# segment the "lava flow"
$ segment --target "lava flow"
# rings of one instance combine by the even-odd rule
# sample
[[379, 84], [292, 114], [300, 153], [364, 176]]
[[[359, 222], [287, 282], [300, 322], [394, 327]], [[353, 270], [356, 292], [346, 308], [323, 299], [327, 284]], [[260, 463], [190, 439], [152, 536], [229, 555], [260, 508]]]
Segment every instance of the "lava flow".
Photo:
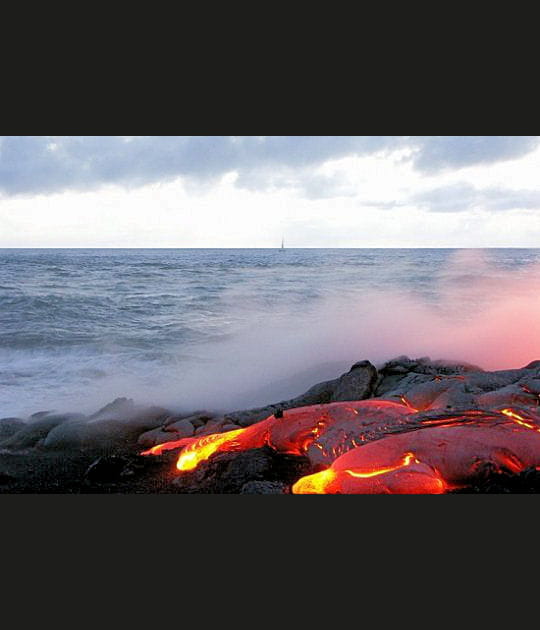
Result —
[[389, 436], [348, 452], [334, 461], [328, 470], [302, 478], [293, 487], [293, 493], [304, 494], [323, 493], [442, 493], [449, 489], [463, 487], [495, 472], [518, 473], [528, 468], [538, 468], [540, 464], [540, 436], [537, 425], [523, 420], [521, 415], [511, 410], [505, 410], [504, 418], [491, 423], [477, 422], [440, 426], [430, 426], [420, 430]]
[[249, 427], [220, 434], [213, 434], [199, 438], [184, 438], [175, 442], [163, 443], [144, 451], [141, 455], [159, 455], [168, 450], [183, 448], [177, 463], [177, 469], [181, 471], [193, 470], [198, 464], [217, 452], [226, 452], [256, 448], [266, 445], [281, 453], [296, 455], [306, 455], [314, 465], [330, 465], [336, 457], [370, 439], [384, 436], [389, 427], [406, 426], [413, 410], [406, 405], [384, 400], [368, 400], [355, 402], [341, 402], [297, 408], [285, 411], [282, 418], [270, 417]]
[[204, 437], [191, 444], [184, 449], [180, 455], [177, 462], [177, 469], [180, 471], [187, 471], [195, 469], [200, 462], [206, 460], [214, 453], [219, 450], [226, 450], [223, 448], [226, 444], [228, 450], [233, 450], [234, 447], [239, 445], [237, 438], [245, 431], [240, 429], [221, 434], [213, 434]]
[[518, 473], [528, 468], [540, 468], [540, 417], [532, 411], [507, 408], [497, 411], [476, 409], [451, 413], [441, 411], [419, 412], [404, 398], [402, 404], [380, 399], [351, 402], [340, 402], [297, 408], [285, 411], [282, 418], [272, 416], [247, 428], [196, 438], [187, 438], [153, 447], [142, 454], [157, 455], [169, 449], [181, 448], [176, 468], [182, 472], [192, 471], [203, 461], [218, 452], [242, 451], [267, 446], [280, 453], [306, 456], [314, 468], [323, 470], [301, 478], [293, 485], [292, 492], [296, 494], [376, 493], [441, 494], [451, 489], [465, 486], [494, 472]]
[[528, 421], [521, 415], [511, 409], [506, 408], [501, 410], [501, 413], [511, 418], [515, 422], [520, 425], [525, 427], [536, 431], [540, 433], [540, 426], [539, 426], [533, 422]]
[[356, 468], [339, 470], [334, 467], [302, 478], [292, 486], [293, 494], [334, 494], [355, 493], [370, 494], [393, 493], [422, 494], [441, 494], [447, 489], [447, 485], [441, 477], [438, 472], [421, 463], [413, 453], [405, 453], [398, 463], [384, 467], [367, 469]]

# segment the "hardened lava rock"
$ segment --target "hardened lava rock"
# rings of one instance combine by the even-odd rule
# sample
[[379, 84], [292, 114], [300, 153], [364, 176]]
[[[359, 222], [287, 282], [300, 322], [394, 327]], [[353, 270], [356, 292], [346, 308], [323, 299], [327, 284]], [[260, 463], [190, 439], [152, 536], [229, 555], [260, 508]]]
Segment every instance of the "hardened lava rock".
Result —
[[[184, 493], [213, 493], [224, 494], [247, 493], [275, 493], [279, 486], [283, 491], [299, 478], [314, 471], [307, 457], [282, 454], [266, 446], [240, 452], [225, 452], [213, 454], [208, 460], [201, 463], [195, 470], [180, 473], [174, 482], [177, 491]], [[265, 485], [252, 485], [256, 483]]]

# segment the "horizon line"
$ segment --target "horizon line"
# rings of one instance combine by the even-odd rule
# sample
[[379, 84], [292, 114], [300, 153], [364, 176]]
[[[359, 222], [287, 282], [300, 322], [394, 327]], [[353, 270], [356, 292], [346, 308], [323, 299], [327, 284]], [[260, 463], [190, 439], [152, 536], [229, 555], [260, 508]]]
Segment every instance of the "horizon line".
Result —
[[[142, 249], [186, 250], [191, 249], [195, 250], [208, 249], [232, 250], [239, 249], [252, 250], [256, 249], [265, 250], [281, 250], [281, 247], [247, 247], [243, 246], [237, 247], [232, 246], [222, 247], [200, 246], [202, 247], [188, 246], [97, 246], [88, 245], [86, 246], [0, 246], [0, 250], [33, 249], [109, 249], [113, 250]], [[465, 246], [454, 245], [450, 246], [341, 246], [326, 246], [322, 247], [314, 246], [310, 246], [286, 247], [285, 250], [305, 249], [539, 249], [540, 247], [521, 245], [505, 245]]]

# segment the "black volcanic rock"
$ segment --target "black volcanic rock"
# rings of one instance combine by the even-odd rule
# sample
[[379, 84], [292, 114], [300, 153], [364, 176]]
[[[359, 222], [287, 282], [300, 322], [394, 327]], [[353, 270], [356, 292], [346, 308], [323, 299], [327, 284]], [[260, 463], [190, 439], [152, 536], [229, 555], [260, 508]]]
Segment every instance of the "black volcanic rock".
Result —
[[[301, 477], [314, 472], [308, 458], [281, 454], [268, 447], [264, 447], [240, 452], [216, 453], [206, 461], [201, 463], [193, 472], [181, 472], [173, 483], [177, 491], [184, 493], [210, 493], [227, 494], [245, 492], [245, 485], [254, 482], [269, 482], [280, 484], [285, 489]], [[263, 488], [276, 490], [277, 486], [248, 486], [247, 490], [255, 488]]]
[[120, 477], [134, 474], [130, 467], [130, 459], [119, 455], [109, 455], [97, 458], [87, 469], [84, 476], [87, 481], [101, 483], [108, 483], [117, 481]]
[[289, 493], [289, 487], [285, 484], [280, 482], [262, 481], [250, 481], [242, 486], [240, 493], [243, 494], [284, 494]]
[[8, 484], [9, 484], [17, 479], [13, 475], [7, 474], [9, 473], [0, 472], [0, 486]]
[[484, 493], [505, 494], [509, 493], [516, 494], [531, 494], [540, 493], [540, 472], [534, 468], [529, 468], [518, 474], [504, 473], [499, 473], [486, 476], [482, 481], [473, 485], [451, 491], [452, 494], [471, 494]]

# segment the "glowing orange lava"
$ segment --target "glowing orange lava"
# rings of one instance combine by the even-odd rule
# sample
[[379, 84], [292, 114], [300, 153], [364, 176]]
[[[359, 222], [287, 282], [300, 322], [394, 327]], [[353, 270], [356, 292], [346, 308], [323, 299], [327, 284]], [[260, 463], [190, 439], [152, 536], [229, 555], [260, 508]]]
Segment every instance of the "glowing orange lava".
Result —
[[418, 459], [411, 453], [406, 453], [400, 463], [394, 466], [385, 468], [377, 469], [373, 471], [367, 472], [355, 472], [351, 470], [347, 470], [343, 471], [351, 476], [359, 478], [369, 478], [391, 472], [403, 467], [408, 466], [413, 462], [416, 463], [420, 463]]
[[243, 451], [267, 446], [280, 453], [305, 456], [318, 472], [299, 479], [292, 487], [293, 494], [429, 494], [439, 494], [474, 482], [488, 471], [519, 473], [529, 467], [540, 468], [540, 415], [529, 409], [506, 408], [499, 411], [481, 409], [465, 410], [454, 413], [438, 410], [417, 413], [407, 399], [402, 397], [401, 404], [380, 399], [322, 404], [286, 410], [281, 418], [271, 417], [245, 428], [224, 433], [188, 438], [155, 446], [142, 454], [157, 455], [175, 448], [182, 448], [176, 466], [179, 472], [193, 471], [199, 464], [218, 452]]
[[540, 427], [536, 426], [536, 425], [526, 421], [521, 415], [509, 408], [504, 409], [500, 412], [508, 417], [509, 417], [515, 422], [520, 425], [532, 430], [536, 431], [540, 433]]
[[416, 412], [418, 411], [403, 394], [402, 396], [401, 394], [400, 399], [404, 405], [413, 411]]
[[[365, 482], [354, 482], [352, 486], [356, 492], [367, 493], [402, 493], [404, 488], [407, 493], [415, 493], [438, 494], [442, 493], [447, 489], [447, 485], [437, 472], [422, 464], [414, 454], [409, 452], [404, 454], [397, 464], [368, 471], [349, 469], [336, 470], [332, 468], [301, 478], [292, 487], [292, 494], [322, 494], [349, 493], [351, 489], [351, 484], [347, 482], [347, 477], [355, 479], [366, 480]], [[416, 464], [413, 470], [406, 470]]]
[[160, 455], [164, 452], [170, 450], [181, 448], [193, 442], [196, 438], [182, 438], [184, 439], [159, 444], [151, 448], [140, 453], [142, 455]]
[[183, 450], [178, 459], [176, 467], [180, 471], [187, 471], [195, 469], [201, 461], [206, 460], [221, 447], [226, 444], [230, 447], [237, 444], [237, 439], [246, 429], [239, 429], [220, 434], [212, 434], [201, 438], [192, 443]]
[[310, 475], [302, 477], [293, 485], [292, 490], [293, 494], [325, 494], [332, 481], [334, 481], [337, 475], [330, 467], [329, 469]]

